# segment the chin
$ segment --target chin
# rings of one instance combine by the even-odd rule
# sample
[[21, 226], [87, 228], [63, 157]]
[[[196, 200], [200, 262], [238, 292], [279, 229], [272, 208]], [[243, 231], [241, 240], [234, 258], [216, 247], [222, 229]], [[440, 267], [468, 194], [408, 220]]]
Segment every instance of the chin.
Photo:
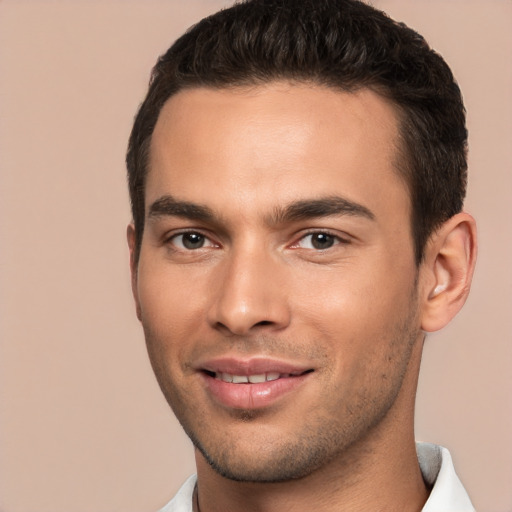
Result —
[[321, 465], [319, 460], [316, 464], [314, 460], [300, 461], [295, 457], [286, 459], [273, 457], [269, 460], [252, 460], [248, 463], [241, 460], [234, 461], [221, 458], [214, 458], [211, 455], [200, 449], [203, 456], [214, 471], [223, 477], [234, 481], [256, 483], [275, 483], [299, 479], [307, 476], [313, 472]]
[[[204, 443], [199, 441], [188, 432], [190, 438], [198, 451], [213, 470], [223, 477], [234, 481], [258, 483], [274, 483], [300, 479], [310, 475], [324, 465], [338, 453], [331, 440], [315, 439], [316, 443], [311, 443], [311, 437], [307, 436], [303, 438], [291, 440], [293, 436], [282, 435], [272, 441], [269, 436], [262, 439], [261, 435], [250, 436], [245, 439], [234, 441], [232, 436], [227, 436], [223, 441], [207, 439]], [[289, 439], [283, 443], [283, 439]]]

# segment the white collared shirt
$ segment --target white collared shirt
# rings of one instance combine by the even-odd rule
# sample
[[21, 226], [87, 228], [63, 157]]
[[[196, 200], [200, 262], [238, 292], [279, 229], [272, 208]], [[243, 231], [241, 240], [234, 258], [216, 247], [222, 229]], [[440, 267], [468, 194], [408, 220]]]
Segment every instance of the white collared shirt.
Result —
[[464, 488], [455, 471], [451, 456], [449, 452], [446, 448], [436, 445], [428, 443], [417, 443], [416, 446], [419, 464], [424, 479], [429, 485], [433, 485], [430, 495], [421, 512], [476, 512], [467, 493]]
[[[425, 443], [416, 443], [417, 451], [420, 468], [424, 479], [429, 485], [433, 485], [430, 495], [421, 512], [476, 512], [463, 486], [455, 472], [451, 456], [447, 449], [433, 444]], [[196, 475], [193, 475], [186, 481], [172, 500], [158, 512], [192, 512], [192, 502], [193, 494], [196, 483]]]

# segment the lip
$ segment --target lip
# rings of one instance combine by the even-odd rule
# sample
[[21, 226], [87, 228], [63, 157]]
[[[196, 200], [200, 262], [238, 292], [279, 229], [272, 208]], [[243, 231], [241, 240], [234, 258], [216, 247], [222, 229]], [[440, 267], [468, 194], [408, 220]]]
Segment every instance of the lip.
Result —
[[[226, 357], [209, 360], [198, 364], [196, 368], [204, 383], [207, 391], [216, 403], [228, 408], [249, 410], [267, 407], [298, 389], [313, 373], [314, 369], [306, 365], [293, 363], [286, 361], [261, 357], [248, 359]], [[226, 382], [214, 376], [221, 373], [242, 376], [258, 375], [272, 373], [278, 373], [282, 375], [278, 379], [255, 383], [238, 383]]]
[[220, 357], [200, 362], [194, 366], [196, 370], [208, 371], [215, 373], [219, 372], [228, 373], [236, 375], [251, 375], [271, 372], [275, 372], [283, 374], [299, 374], [311, 369], [307, 364], [295, 363], [283, 360], [265, 357], [252, 357], [247, 359], [234, 357]]

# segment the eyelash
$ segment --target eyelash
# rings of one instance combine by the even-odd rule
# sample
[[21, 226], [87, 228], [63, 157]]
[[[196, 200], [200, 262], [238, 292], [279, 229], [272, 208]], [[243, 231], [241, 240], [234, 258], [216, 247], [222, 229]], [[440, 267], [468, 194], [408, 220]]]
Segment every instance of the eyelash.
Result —
[[[203, 248], [203, 246], [194, 249], [183, 247], [176, 247], [175, 240], [180, 237], [184, 237], [186, 235], [196, 235], [200, 237], [205, 241], [209, 241], [212, 247], [218, 247], [218, 244], [212, 241], [210, 237], [198, 230], [186, 230], [181, 232], [172, 234], [172, 235], [166, 238], [165, 243], [172, 245], [174, 250], [188, 251], [192, 251], [197, 250]], [[182, 243], [183, 246], [183, 240]]]
[[[344, 238], [339, 235], [327, 230], [318, 229], [320, 230], [312, 230], [301, 235], [297, 241], [293, 243], [292, 247], [297, 247], [301, 241], [305, 240], [308, 237], [312, 237], [315, 235], [325, 235], [332, 238], [334, 241], [333, 245], [324, 249], [318, 248], [316, 250], [319, 251], [324, 251], [329, 249], [337, 245], [346, 245], [350, 243], [350, 239], [348, 237]], [[316, 249], [314, 248], [312, 250]]]
[[[346, 245], [350, 243], [350, 239], [341, 237], [339, 234], [335, 234], [327, 230], [312, 230], [301, 235], [296, 242], [294, 242], [288, 247], [295, 248], [299, 248], [300, 243], [308, 237], [312, 237], [315, 235], [324, 235], [332, 239], [333, 244], [325, 248], [319, 248], [311, 247], [306, 249], [308, 250], [325, 251], [337, 245]], [[210, 245], [207, 247], [219, 247], [219, 244], [213, 242], [211, 238], [207, 235], [198, 230], [189, 230], [175, 233], [165, 239], [165, 244], [170, 244], [174, 250], [190, 252], [204, 248], [204, 244], [196, 248], [191, 248], [183, 247], [183, 238], [181, 243], [182, 247], [177, 247], [175, 241], [179, 237], [183, 237], [186, 235], [196, 235], [202, 238], [203, 241], [209, 241]]]

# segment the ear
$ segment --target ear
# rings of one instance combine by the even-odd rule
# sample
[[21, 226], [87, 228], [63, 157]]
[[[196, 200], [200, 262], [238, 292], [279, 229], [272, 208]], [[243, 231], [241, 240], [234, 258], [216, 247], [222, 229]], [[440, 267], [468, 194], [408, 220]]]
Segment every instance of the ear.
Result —
[[127, 238], [129, 249], [130, 256], [130, 260], [131, 282], [132, 292], [135, 302], [137, 318], [141, 321], [141, 310], [140, 303], [138, 295], [138, 268], [136, 258], [136, 237], [134, 223], [130, 223], [127, 228]]
[[466, 213], [459, 213], [448, 220], [432, 235], [427, 244], [425, 251], [424, 260], [421, 265], [421, 297], [422, 305], [421, 328], [427, 332], [437, 331], [449, 323], [462, 307], [468, 296], [476, 260], [477, 249], [476, 230], [476, 223], [472, 216]]

